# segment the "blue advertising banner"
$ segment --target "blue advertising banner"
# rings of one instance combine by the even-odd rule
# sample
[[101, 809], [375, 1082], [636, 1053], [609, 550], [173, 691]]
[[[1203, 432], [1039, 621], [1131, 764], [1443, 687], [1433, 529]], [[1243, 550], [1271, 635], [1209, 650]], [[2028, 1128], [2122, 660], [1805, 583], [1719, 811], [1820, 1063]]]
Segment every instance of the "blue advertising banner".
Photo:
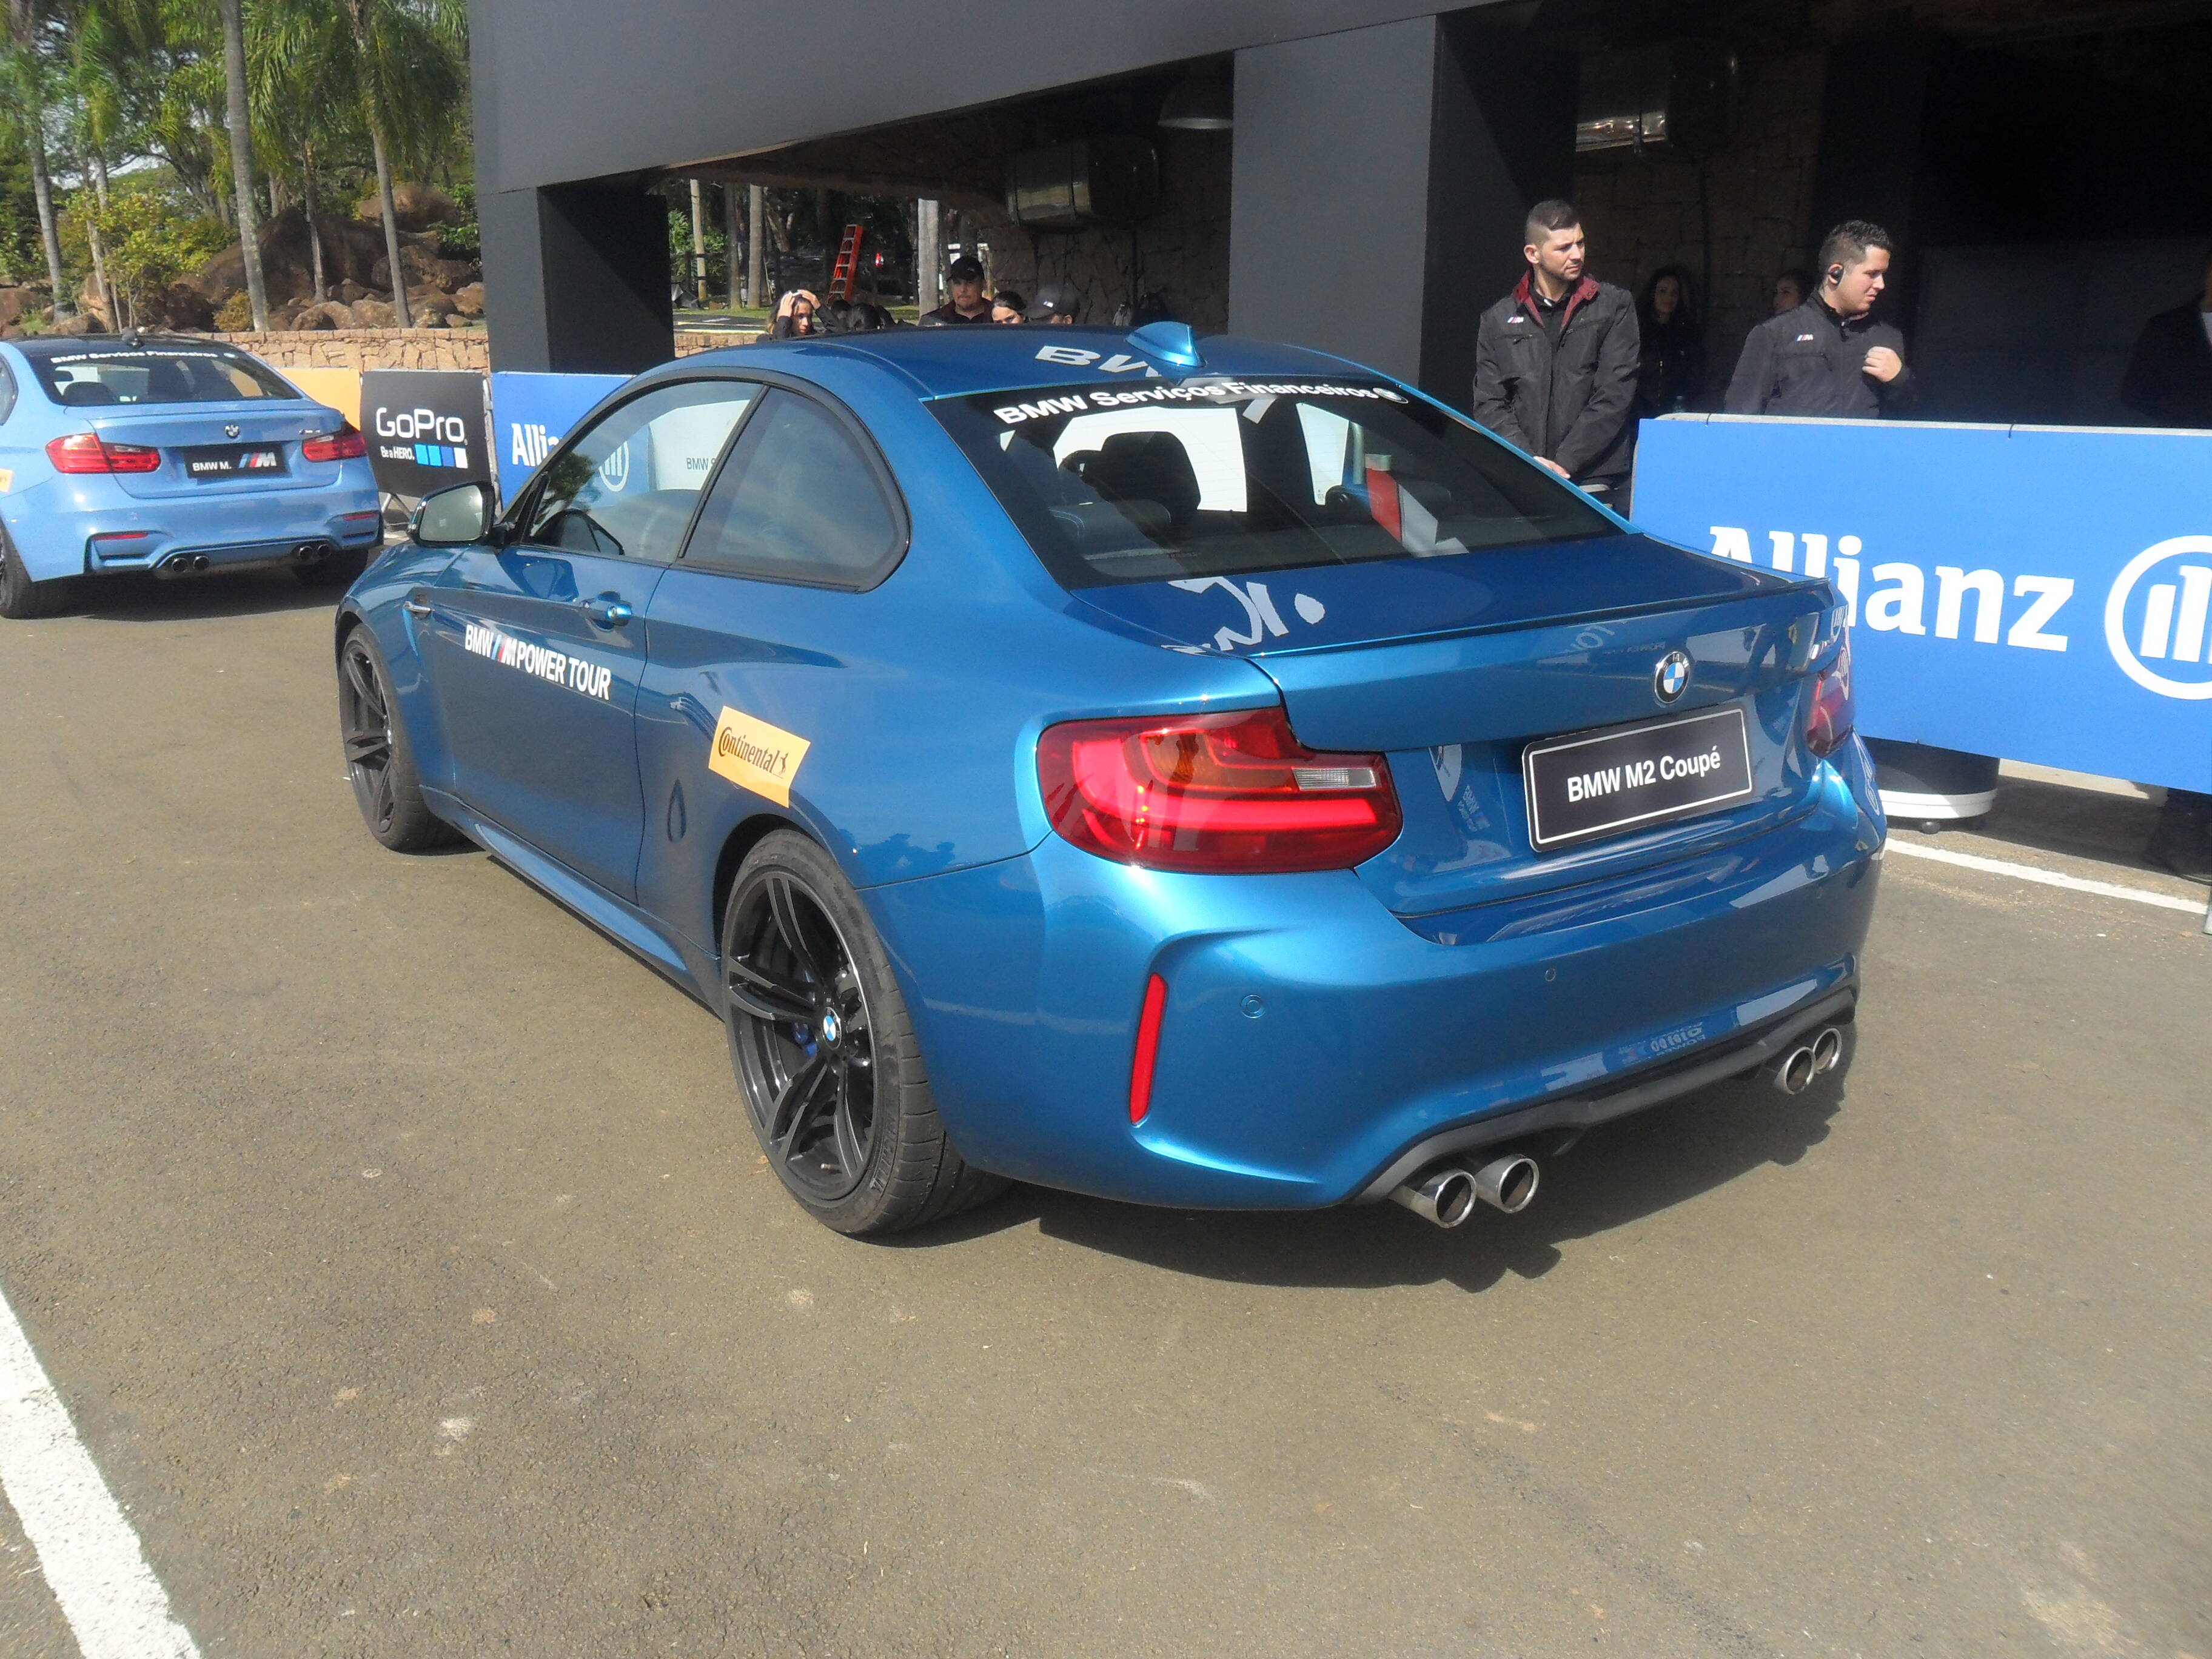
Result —
[[490, 377], [493, 437], [501, 501], [512, 501], [523, 483], [555, 448], [575, 421], [628, 377], [607, 374], [495, 372]]
[[1831, 579], [1850, 609], [1859, 729], [1863, 734], [2202, 791], [2212, 786], [2212, 433], [1688, 416], [1644, 422], [1640, 431], [1633, 502], [1637, 524], [1665, 538], [1723, 557]]

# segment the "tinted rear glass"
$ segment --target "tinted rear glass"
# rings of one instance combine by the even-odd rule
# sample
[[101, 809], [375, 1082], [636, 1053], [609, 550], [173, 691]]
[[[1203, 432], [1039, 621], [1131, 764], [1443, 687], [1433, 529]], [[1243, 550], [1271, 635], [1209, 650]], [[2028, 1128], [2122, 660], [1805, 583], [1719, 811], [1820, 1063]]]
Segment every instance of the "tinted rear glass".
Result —
[[931, 404], [1055, 577], [1069, 588], [1449, 554], [1622, 533], [1589, 502], [1529, 462], [1431, 407], [1383, 384], [1236, 380], [1215, 378], [939, 398]]
[[70, 407], [194, 404], [274, 398], [295, 399], [301, 395], [258, 361], [235, 350], [215, 346], [152, 345], [138, 348], [86, 349], [37, 354], [31, 360], [44, 388], [55, 402]]

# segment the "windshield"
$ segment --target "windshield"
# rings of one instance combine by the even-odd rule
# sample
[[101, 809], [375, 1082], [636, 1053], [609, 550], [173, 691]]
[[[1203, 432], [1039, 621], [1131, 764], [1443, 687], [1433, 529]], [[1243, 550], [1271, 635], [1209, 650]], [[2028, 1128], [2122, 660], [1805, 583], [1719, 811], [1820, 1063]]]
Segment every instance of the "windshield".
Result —
[[32, 356], [33, 368], [50, 398], [69, 407], [191, 404], [274, 398], [295, 399], [302, 395], [258, 361], [226, 347], [165, 344], [140, 347], [94, 347]]
[[1094, 386], [937, 399], [931, 404], [1057, 580], [1070, 588], [1450, 554], [1621, 533], [1598, 510], [1533, 465], [1439, 411], [1389, 386], [1212, 379]]

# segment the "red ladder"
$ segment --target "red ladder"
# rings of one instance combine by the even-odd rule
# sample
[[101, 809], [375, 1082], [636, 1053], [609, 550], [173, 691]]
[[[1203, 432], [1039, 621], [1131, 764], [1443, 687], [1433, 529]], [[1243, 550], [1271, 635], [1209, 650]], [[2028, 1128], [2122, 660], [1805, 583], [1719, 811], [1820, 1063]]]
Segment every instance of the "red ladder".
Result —
[[829, 297], [851, 299], [858, 268], [860, 248], [865, 237], [865, 227], [854, 222], [846, 227], [829, 288]]

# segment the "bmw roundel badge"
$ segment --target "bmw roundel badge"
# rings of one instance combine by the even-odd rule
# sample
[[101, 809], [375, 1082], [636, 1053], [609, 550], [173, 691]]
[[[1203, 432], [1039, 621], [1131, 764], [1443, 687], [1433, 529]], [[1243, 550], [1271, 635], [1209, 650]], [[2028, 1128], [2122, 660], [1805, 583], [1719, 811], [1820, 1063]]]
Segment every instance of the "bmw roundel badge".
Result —
[[1654, 674], [1654, 694], [1661, 704], [1671, 704], [1677, 701], [1687, 689], [1691, 680], [1692, 666], [1691, 659], [1686, 653], [1677, 650], [1668, 653], [1658, 664]]
[[223, 429], [226, 437], [234, 439], [240, 437], [242, 431], [242, 426], [237, 423], [226, 423]]

